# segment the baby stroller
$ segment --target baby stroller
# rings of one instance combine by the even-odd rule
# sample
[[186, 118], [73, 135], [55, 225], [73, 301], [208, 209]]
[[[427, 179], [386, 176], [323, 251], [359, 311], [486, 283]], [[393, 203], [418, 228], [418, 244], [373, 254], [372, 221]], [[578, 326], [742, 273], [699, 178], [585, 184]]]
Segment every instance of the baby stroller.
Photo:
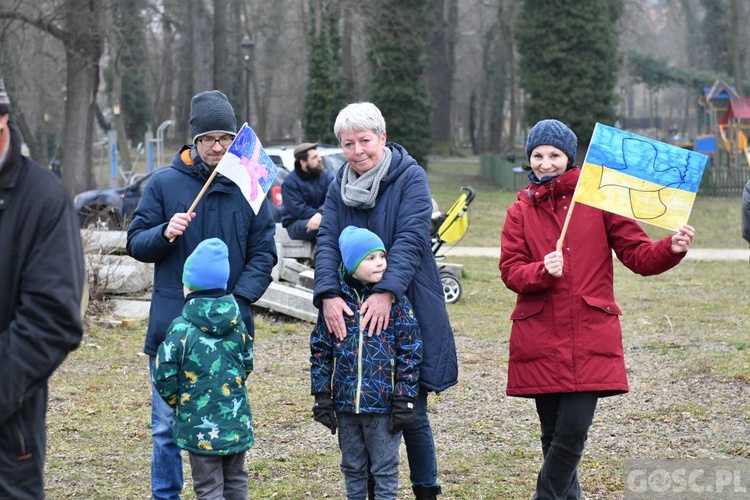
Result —
[[437, 260], [446, 303], [455, 303], [460, 299], [462, 292], [462, 286], [460, 280], [463, 266], [441, 262], [445, 260], [445, 255], [437, 255], [443, 244], [456, 245], [467, 233], [469, 224], [468, 209], [476, 194], [475, 190], [467, 185], [460, 188], [462, 193], [445, 215], [439, 211], [437, 205], [433, 199], [433, 211], [431, 223], [431, 246], [433, 255]]

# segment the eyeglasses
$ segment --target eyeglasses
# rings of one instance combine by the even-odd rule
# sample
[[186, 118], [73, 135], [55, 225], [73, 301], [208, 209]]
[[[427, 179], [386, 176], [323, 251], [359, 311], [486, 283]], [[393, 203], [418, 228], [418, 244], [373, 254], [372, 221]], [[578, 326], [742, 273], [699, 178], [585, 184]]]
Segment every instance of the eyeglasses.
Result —
[[225, 135], [217, 139], [212, 137], [204, 136], [199, 137], [197, 140], [201, 145], [207, 148], [213, 148], [217, 142], [223, 147], [227, 147], [234, 141], [234, 136], [229, 135]]

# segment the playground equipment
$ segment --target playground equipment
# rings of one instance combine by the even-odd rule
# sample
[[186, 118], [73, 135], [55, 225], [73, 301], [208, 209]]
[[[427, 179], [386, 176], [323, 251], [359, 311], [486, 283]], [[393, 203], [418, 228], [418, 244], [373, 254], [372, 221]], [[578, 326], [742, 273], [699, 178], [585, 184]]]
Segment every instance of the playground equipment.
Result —
[[[716, 80], [711, 87], [705, 89], [700, 101], [706, 112], [707, 129], [711, 132], [697, 137], [694, 150], [702, 153], [712, 155], [714, 164], [722, 163], [721, 153], [725, 152], [728, 168], [750, 166], [750, 149], [748, 149], [748, 134], [750, 134], [750, 98], [741, 98], [734, 89], [721, 80]], [[720, 139], [723, 150], [717, 147]]]
[[446, 303], [456, 303], [462, 295], [462, 286], [460, 280], [463, 267], [462, 265], [444, 263], [445, 255], [439, 255], [439, 251], [444, 244], [454, 245], [458, 244], [468, 231], [469, 223], [468, 209], [476, 194], [475, 190], [469, 186], [461, 186], [462, 193], [445, 214], [440, 213], [433, 199], [433, 211], [431, 225], [431, 242], [432, 252], [438, 262], [440, 276]]

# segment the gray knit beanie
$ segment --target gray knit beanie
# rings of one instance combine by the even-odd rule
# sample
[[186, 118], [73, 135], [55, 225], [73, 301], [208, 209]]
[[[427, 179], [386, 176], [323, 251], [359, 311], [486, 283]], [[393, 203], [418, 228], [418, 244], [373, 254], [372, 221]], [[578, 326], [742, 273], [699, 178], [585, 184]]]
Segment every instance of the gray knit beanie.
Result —
[[5, 88], [4, 81], [3, 77], [0, 71], [0, 114], [10, 114], [10, 100]]
[[577, 149], [577, 138], [574, 132], [568, 127], [560, 121], [553, 119], [546, 119], [536, 123], [529, 132], [526, 145], [526, 156], [529, 161], [532, 151], [537, 147], [543, 145], [548, 145], [553, 146], [565, 153], [571, 164], [575, 164]]
[[221, 92], [217, 90], [201, 92], [193, 97], [191, 103], [191, 114], [189, 122], [191, 129], [191, 134], [194, 144], [199, 136], [214, 132], [237, 135], [237, 125], [234, 111], [226, 96]]

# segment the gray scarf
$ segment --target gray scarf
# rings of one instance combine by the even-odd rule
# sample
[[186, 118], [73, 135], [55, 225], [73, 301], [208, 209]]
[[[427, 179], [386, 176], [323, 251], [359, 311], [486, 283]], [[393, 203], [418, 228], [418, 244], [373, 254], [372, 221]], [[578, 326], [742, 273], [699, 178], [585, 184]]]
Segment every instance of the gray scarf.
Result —
[[356, 173], [347, 162], [342, 178], [341, 191], [342, 199], [345, 205], [352, 208], [369, 209], [373, 208], [379, 191], [381, 180], [387, 175], [391, 163], [392, 155], [390, 148], [386, 146], [380, 161], [371, 169], [361, 176]]

